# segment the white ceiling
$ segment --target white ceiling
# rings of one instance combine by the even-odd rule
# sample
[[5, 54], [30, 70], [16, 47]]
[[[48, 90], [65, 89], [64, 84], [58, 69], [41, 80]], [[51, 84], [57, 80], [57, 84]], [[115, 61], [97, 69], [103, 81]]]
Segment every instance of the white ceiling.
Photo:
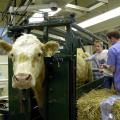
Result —
[[[75, 13], [76, 15], [76, 21], [77, 23], [81, 22], [85, 20], [93, 17], [100, 14], [117, 7], [120, 6], [120, 0], [33, 0], [33, 3], [36, 5], [40, 5], [40, 6], [51, 3], [52, 2], [56, 3], [58, 6], [62, 8], [62, 10], [55, 16], [65, 16], [71, 13]], [[90, 27], [86, 28], [92, 32], [96, 33], [110, 29], [115, 27], [119, 28], [120, 22], [120, 17], [116, 17], [116, 18], [106, 21]], [[5, 11], [10, 1], [13, 1], [11, 0], [0, 0], [0, 13], [5, 12]], [[25, 1], [25, 5], [29, 0], [16, 0], [16, 6], [17, 6], [21, 5], [19, 4]], [[75, 8], [69, 8], [64, 6], [68, 3], [75, 5]], [[3, 26], [6, 24], [4, 19], [0, 21], [2, 27]], [[107, 1], [109, 2], [107, 3], [102, 4], [104, 5], [99, 6], [101, 2], [100, 1], [106, 2]], [[17, 17], [16, 20], [16, 22], [18, 18], [19, 20], [19, 17]], [[30, 14], [34, 14], [32, 13], [27, 13]], [[2, 19], [2, 14], [1, 17]], [[94, 10], [91, 10], [92, 9]]]

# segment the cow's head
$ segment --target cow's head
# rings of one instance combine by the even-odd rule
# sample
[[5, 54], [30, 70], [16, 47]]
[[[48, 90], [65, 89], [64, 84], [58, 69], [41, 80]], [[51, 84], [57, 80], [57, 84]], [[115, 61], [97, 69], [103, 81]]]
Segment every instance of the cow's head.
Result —
[[37, 84], [36, 80], [41, 78], [37, 78], [39, 77], [43, 77], [42, 74], [44, 71], [44, 56], [50, 57], [51, 56], [58, 50], [59, 46], [60, 45], [56, 42], [52, 41], [48, 42], [45, 44], [41, 43], [37, 38], [37, 37], [31, 34], [25, 34], [21, 36], [20, 36], [13, 45], [11, 45], [1, 40], [0, 43], [0, 48], [2, 48], [8, 52], [13, 62], [13, 71], [14, 75], [13, 76], [12, 85], [14, 88], [25, 89], [32, 87], [33, 87]]

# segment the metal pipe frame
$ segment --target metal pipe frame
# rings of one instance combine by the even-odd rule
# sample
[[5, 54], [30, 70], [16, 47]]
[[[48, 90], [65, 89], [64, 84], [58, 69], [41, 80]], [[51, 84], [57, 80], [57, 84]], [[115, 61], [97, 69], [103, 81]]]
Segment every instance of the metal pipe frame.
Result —
[[[59, 39], [55, 38], [49, 36], [48, 39], [51, 40], [58, 41], [59, 43], [64, 44], [66, 42]], [[43, 35], [37, 33], [31, 32], [33, 34], [37, 36], [38, 38], [43, 39]]]
[[[78, 32], [72, 30], [72, 31], [75, 35], [76, 36], [82, 38], [83, 41], [84, 39], [84, 43], [87, 44], [92, 44], [90, 43], [94, 41], [90, 38], [92, 38], [95, 39], [93, 38], [100, 39], [100, 40], [102, 39], [97, 36], [93, 34], [86, 30], [85, 30], [74, 23], [73, 23], [74, 21], [72, 17], [68, 17], [70, 18], [55, 18], [46, 20], [41, 23], [37, 24], [29, 24], [26, 26], [12, 26], [8, 27], [8, 30], [14, 32], [24, 31], [25, 29], [29, 29], [29, 30], [33, 29], [42, 30], [42, 32], [45, 26], [49, 27], [48, 32], [48, 33], [60, 36], [65, 38], [67, 32], [59, 29], [54, 28], [50, 28], [52, 27], [65, 26], [71, 24], [71, 27], [78, 29], [77, 30], [86, 34], [91, 37], [87, 38], [87, 37], [83, 35]], [[105, 41], [104, 41], [105, 43], [107, 42]]]
[[96, 39], [100, 40], [104, 43], [108, 45], [108, 42], [104, 40], [92, 33], [87, 30], [84, 29], [77, 25], [78, 24], [72, 23], [72, 25], [71, 26], [81, 32], [81, 31], [86, 34]]
[[73, 21], [70, 19], [69, 18], [67, 19], [63, 18], [65, 19], [49, 19], [48, 21], [44, 21], [38, 24], [29, 24], [26, 26], [12, 26], [8, 27], [8, 31], [9, 30], [14, 32], [26, 29], [40, 29], [42, 26], [42, 28], [46, 26], [48, 27], [52, 27], [65, 26], [72, 23]]
[[[82, 41], [84, 45], [89, 45], [93, 44], [94, 40], [97, 39], [102, 41], [106, 44], [108, 45], [107, 41], [104, 40], [92, 33], [80, 27], [75, 23], [73, 23], [73, 19], [69, 17], [69, 18], [64, 19], [66, 18], [58, 19], [59, 18], [51, 19], [46, 20], [41, 23], [37, 24], [30, 24], [26, 26], [11, 26], [7, 29], [10, 31], [14, 32], [18, 32], [22, 31], [22, 32], [26, 30], [36, 29], [42, 31], [43, 31], [45, 26], [46, 27], [48, 28], [48, 33], [55, 35], [60, 36], [64, 38], [66, 37], [67, 32], [63, 30], [57, 28], [53, 28], [53, 27], [64, 26], [70, 25], [72, 27], [78, 30], [79, 31], [75, 31], [71, 30], [75, 36], [75, 38], [81, 38]], [[86, 37], [87, 36], [89, 37]]]
[[[87, 37], [83, 35], [79, 32], [77, 31], [73, 31], [72, 29], [73, 34], [75, 34], [76, 38], [81, 38], [85, 45], [86, 44], [90, 44], [90, 46], [93, 42], [93, 37], [89, 36], [90, 37]], [[51, 34], [57, 35], [62, 37], [65, 38], [67, 32], [57, 28], [49, 28], [48, 32]]]

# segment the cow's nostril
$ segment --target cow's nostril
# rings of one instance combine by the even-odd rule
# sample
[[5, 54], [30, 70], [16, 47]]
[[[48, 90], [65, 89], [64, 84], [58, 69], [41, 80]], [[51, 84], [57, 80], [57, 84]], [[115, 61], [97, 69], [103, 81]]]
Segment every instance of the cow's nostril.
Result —
[[14, 80], [19, 81], [19, 78], [17, 76], [13, 75], [13, 79], [16, 79]]
[[26, 78], [26, 80], [30, 80], [31, 79], [31, 75], [29, 74]]
[[29, 74], [20, 73], [18, 74], [13, 76], [13, 79], [17, 81], [26, 81], [31, 80], [32, 76]]

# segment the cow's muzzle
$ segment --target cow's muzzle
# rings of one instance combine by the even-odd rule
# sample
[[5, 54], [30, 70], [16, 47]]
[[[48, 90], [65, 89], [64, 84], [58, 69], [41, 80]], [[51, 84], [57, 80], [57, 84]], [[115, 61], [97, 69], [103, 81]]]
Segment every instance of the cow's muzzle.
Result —
[[13, 87], [22, 89], [26, 89], [31, 87], [31, 83], [32, 77], [30, 74], [22, 73], [18, 73], [17, 75], [13, 75], [13, 82], [12, 80], [13, 84], [12, 82], [13, 86]]
[[30, 74], [20, 73], [18, 74], [13, 76], [13, 79], [19, 82], [20, 81], [30, 81], [32, 77]]

